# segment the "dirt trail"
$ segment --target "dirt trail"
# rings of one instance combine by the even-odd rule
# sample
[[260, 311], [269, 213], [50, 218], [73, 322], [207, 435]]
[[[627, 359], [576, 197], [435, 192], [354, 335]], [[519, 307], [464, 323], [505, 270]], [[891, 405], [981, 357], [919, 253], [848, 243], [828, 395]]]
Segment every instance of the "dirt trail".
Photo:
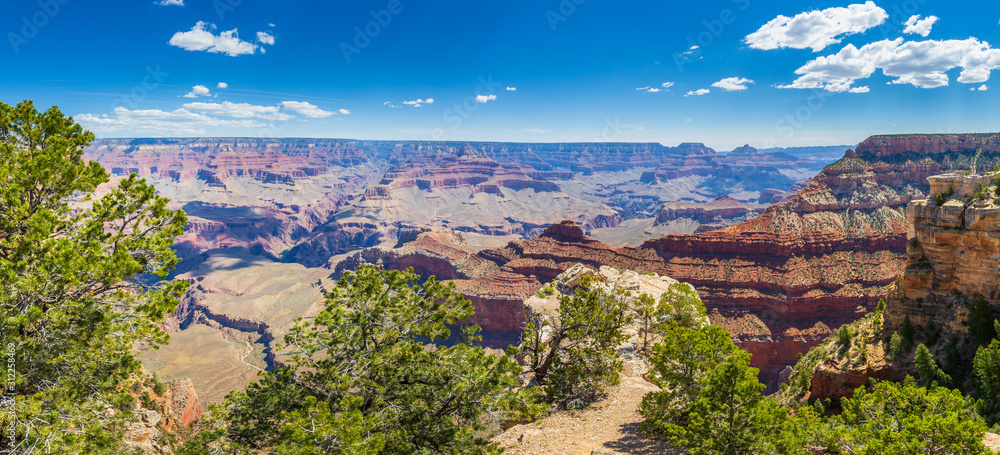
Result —
[[534, 423], [513, 427], [495, 439], [509, 449], [504, 453], [512, 455], [556, 454], [573, 455], [590, 455], [596, 449], [602, 449], [601, 454], [681, 454], [686, 453], [664, 442], [648, 439], [639, 432], [638, 427], [644, 420], [637, 410], [646, 393], [660, 389], [642, 378], [645, 367], [639, 360], [626, 361], [620, 384], [610, 390], [607, 397], [585, 409], [577, 411], [563, 411], [552, 414]]

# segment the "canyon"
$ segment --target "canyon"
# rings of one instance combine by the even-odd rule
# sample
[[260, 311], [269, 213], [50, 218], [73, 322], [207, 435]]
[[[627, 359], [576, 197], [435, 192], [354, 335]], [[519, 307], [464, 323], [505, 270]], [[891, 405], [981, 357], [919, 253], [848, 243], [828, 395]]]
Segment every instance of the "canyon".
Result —
[[[450, 144], [312, 140], [176, 140], [150, 140], [148, 145], [106, 139], [87, 152], [113, 171], [144, 173], [179, 206], [192, 208], [192, 227], [178, 245], [186, 260], [181, 270], [190, 281], [217, 271], [198, 266], [222, 249], [237, 247], [265, 262], [255, 265], [265, 270], [282, 261], [335, 274], [360, 261], [381, 262], [387, 267], [422, 267], [424, 273], [452, 280], [477, 306], [475, 319], [498, 346], [517, 338], [525, 299], [574, 263], [652, 272], [696, 285], [710, 311], [710, 319], [731, 331], [741, 347], [751, 352], [763, 380], [774, 387], [780, 371], [842, 324], [857, 320], [885, 296], [906, 261], [906, 204], [929, 193], [927, 177], [947, 171], [991, 167], [1000, 163], [1000, 140], [994, 135], [872, 136], [817, 173], [782, 152], [766, 153], [747, 147], [722, 155], [696, 143], [667, 148], [658, 144]], [[256, 325], [242, 332], [264, 347], [271, 344]], [[213, 298], [207, 298], [203, 320], [219, 320]], [[314, 306], [323, 302], [318, 285], [308, 298]], [[230, 305], [228, 312], [241, 317], [239, 305]], [[260, 281], [278, 280], [263, 272]], [[286, 307], [282, 315], [303, 311]]]
[[477, 302], [478, 318], [488, 329], [495, 346], [518, 340], [521, 314], [510, 310], [538, 289], [538, 281], [483, 257], [477, 253], [539, 236], [552, 224], [568, 218], [588, 233], [620, 248], [675, 232], [693, 232], [740, 222], [788, 195], [846, 147], [759, 151], [748, 146], [723, 154], [695, 142], [673, 147], [644, 143], [549, 144], [459, 143], [309, 139], [204, 138], [200, 139], [108, 139], [97, 141], [86, 151], [87, 158], [99, 161], [118, 180], [134, 172], [153, 183], [159, 192], [171, 199], [171, 208], [183, 208], [189, 215], [188, 228], [174, 243], [182, 262], [173, 275], [193, 284], [170, 322], [171, 344], [140, 355], [148, 369], [167, 379], [191, 377], [204, 402], [213, 402], [282, 360], [277, 345], [297, 317], [309, 317], [319, 309], [338, 272], [362, 259], [375, 247], [390, 249], [398, 267], [413, 267], [422, 274], [453, 280]]
[[[879, 300], [887, 295], [906, 262], [906, 207], [911, 201], [924, 198], [930, 191], [929, 176], [952, 170], [990, 169], [1000, 163], [1000, 143], [995, 135], [944, 135], [940, 136], [878, 136], [867, 139], [817, 175], [791, 199], [768, 207], [756, 219], [715, 231], [672, 235], [648, 241], [637, 247], [614, 247], [585, 236], [584, 229], [570, 220], [552, 226], [535, 239], [512, 241], [507, 246], [479, 251], [475, 254], [500, 266], [498, 270], [475, 276], [456, 276], [456, 283], [484, 315], [476, 323], [510, 338], [522, 309], [521, 301], [577, 261], [592, 267], [603, 265], [655, 273], [697, 286], [714, 322], [728, 329], [742, 348], [752, 353], [754, 366], [761, 369], [761, 377], [773, 390], [784, 367], [794, 364], [798, 355], [821, 343], [838, 326], [855, 321], [873, 309]], [[516, 315], [505, 321], [493, 314]]]
[[985, 340], [976, 340], [969, 329], [973, 316], [970, 310], [973, 301], [981, 297], [994, 316], [1000, 313], [1000, 297], [997, 286], [1000, 262], [1000, 199], [996, 199], [998, 176], [996, 172], [983, 175], [970, 172], [955, 172], [927, 177], [929, 188], [928, 197], [912, 200], [906, 207], [905, 235], [908, 240], [899, 277], [888, 289], [883, 312], [871, 315], [851, 326], [851, 331], [857, 333], [849, 348], [841, 348], [832, 337], [795, 367], [809, 378], [801, 384], [809, 387], [795, 392], [799, 399], [843, 398], [868, 382], [869, 378], [900, 381], [907, 375], [915, 375], [913, 345], [903, 347], [901, 352], [893, 353], [887, 341], [891, 334], [905, 333], [904, 326], [915, 327], [915, 343], [925, 343], [932, 353], [955, 377], [955, 387], [967, 390], [972, 387], [968, 375], [953, 371], [969, 365], [977, 346]]

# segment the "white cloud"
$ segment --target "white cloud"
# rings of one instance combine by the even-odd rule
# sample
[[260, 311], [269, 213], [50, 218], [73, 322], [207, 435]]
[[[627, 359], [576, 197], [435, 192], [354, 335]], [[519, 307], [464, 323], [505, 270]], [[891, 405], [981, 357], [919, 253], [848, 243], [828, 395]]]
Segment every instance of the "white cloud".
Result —
[[657, 93], [662, 91], [667, 90], [675, 84], [672, 82], [664, 82], [658, 87], [647, 86], [636, 88], [637, 91], [644, 91], [650, 93]]
[[971, 88], [971, 90], [976, 91], [986, 91], [988, 90], [988, 86], [986, 85], [981, 85], [981, 86], [977, 88], [975, 87]]
[[282, 101], [280, 104], [286, 109], [290, 110], [310, 118], [325, 118], [334, 115], [334, 112], [327, 111], [323, 110], [312, 104], [307, 102], [293, 101]]
[[210, 94], [210, 90], [206, 87], [202, 85], [197, 85], [192, 87], [192, 91], [182, 96], [188, 98], [195, 98], [201, 96], [207, 96]]
[[[189, 51], [206, 51], [212, 53], [223, 53], [232, 57], [243, 55], [253, 54], [259, 49], [263, 52], [263, 44], [273, 44], [274, 38], [265, 33], [258, 32], [258, 39], [262, 44], [260, 45], [241, 40], [236, 29], [221, 32], [217, 36], [210, 31], [215, 29], [215, 25], [200, 21], [189, 31], [175, 33], [169, 42], [170, 45]], [[266, 37], [264, 41], [260, 38], [262, 34]]]
[[390, 101], [386, 101], [383, 105], [391, 108], [401, 108], [401, 106], [395, 105]]
[[184, 0], [162, 0], [158, 2], [155, 2], [159, 5], [168, 6], [184, 6]]
[[410, 105], [414, 107], [421, 107], [425, 104], [434, 104], [434, 98], [429, 98], [425, 100], [424, 99], [420, 99], [409, 101], [404, 101], [403, 104]]
[[152, 110], [132, 110], [122, 107], [116, 107], [112, 115], [103, 115], [85, 114], [74, 116], [74, 119], [89, 129], [105, 133], [114, 133], [125, 132], [136, 134], [182, 136], [180, 135], [194, 136], [207, 134], [203, 127], [260, 128], [268, 125], [254, 120], [225, 120], [193, 112], [183, 108], [172, 111]]
[[339, 109], [338, 113], [342, 115], [351, 115], [351, 111], [350, 111], [346, 109]]
[[682, 53], [680, 54], [682, 55], [689, 55], [695, 53], [700, 47], [697, 45], [693, 45], [695, 46], [692, 46], [686, 51]]
[[497, 95], [478, 95], [475, 99], [477, 102], [483, 104], [497, 99]]
[[509, 87], [511, 86], [505, 88], [507, 89], [505, 90], [510, 91], [517, 91], [517, 88], [515, 87]]
[[754, 81], [746, 78], [736, 77], [728, 77], [712, 84], [712, 86], [728, 91], [740, 91], [748, 89], [747, 84], [753, 84]]
[[257, 32], [257, 41], [263, 44], [271, 45], [275, 45], [275, 40], [274, 36], [268, 33], [264, 32]]
[[280, 112], [280, 108], [276, 106], [262, 106], [245, 103], [232, 103], [227, 101], [222, 103], [208, 103], [198, 102], [185, 104], [181, 107], [191, 111], [207, 113], [226, 117], [241, 118], [257, 118], [269, 120], [285, 121], [293, 118], [291, 115]]
[[228, 84], [224, 82], [220, 82], [217, 84], [217, 88], [221, 89], [225, 89], [228, 88]]
[[770, 50], [782, 48], [811, 49], [817, 52], [833, 44], [839, 43], [846, 36], [861, 33], [884, 22], [888, 17], [887, 12], [870, 0], [863, 4], [854, 4], [847, 7], [837, 7], [806, 12], [790, 17], [780, 15], [746, 37], [745, 41], [750, 47], [763, 50]]
[[919, 15], [913, 15], [905, 23], [904, 33], [909, 34], [915, 34], [926, 38], [930, 33], [933, 26], [939, 19], [937, 16], [930, 16], [921, 20]]
[[871, 89], [867, 86], [862, 86], [860, 87], [854, 87], [848, 90], [851, 93], [869, 93]]
[[690, 96], [701, 96], [710, 93], [709, 89], [702, 88], [694, 91], [689, 91], [685, 96], [684, 94], [685, 97]]
[[933, 88], [949, 85], [948, 71], [955, 68], [963, 68], [957, 80], [961, 83], [982, 83], [989, 79], [991, 71], [1000, 67], [1000, 49], [992, 49], [988, 43], [972, 38], [961, 40], [906, 42], [901, 38], [885, 40], [868, 44], [859, 49], [852, 45], [848, 45], [836, 54], [814, 59], [794, 72], [801, 76], [792, 83], [778, 88], [819, 88], [834, 92], [850, 91], [855, 81], [868, 78], [879, 68], [886, 76], [895, 77], [891, 84], [909, 84], [922, 88]]

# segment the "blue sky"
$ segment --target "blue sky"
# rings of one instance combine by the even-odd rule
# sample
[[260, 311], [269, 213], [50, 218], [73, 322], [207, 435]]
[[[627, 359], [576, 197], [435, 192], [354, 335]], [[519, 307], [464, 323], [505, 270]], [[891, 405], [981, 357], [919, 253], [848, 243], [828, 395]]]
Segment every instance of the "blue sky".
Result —
[[724, 151], [746, 143], [760, 147], [855, 143], [879, 133], [1000, 131], [997, 103], [1000, 86], [989, 73], [1000, 68], [1000, 3], [932, 0], [865, 1], [792, 1], [726, 0], [691, 2], [582, 0], [368, 1], [163, 0], [86, 2], [79, 0], [6, 1], [0, 8], [0, 62], [0, 100], [9, 104], [32, 98], [40, 108], [55, 105], [102, 137], [195, 136], [327, 137], [373, 139], [538, 141], [654, 141], [669, 145], [695, 140]]

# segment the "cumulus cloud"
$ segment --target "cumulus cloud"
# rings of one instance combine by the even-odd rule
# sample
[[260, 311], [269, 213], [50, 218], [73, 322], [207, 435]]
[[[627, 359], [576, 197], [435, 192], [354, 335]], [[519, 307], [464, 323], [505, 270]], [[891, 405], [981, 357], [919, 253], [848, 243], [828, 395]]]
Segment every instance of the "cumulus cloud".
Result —
[[511, 86], [505, 88], [507, 89], [505, 90], [510, 91], [517, 91], [517, 88], [515, 87], [509, 87]]
[[205, 127], [256, 128], [267, 126], [266, 124], [253, 120], [231, 120], [221, 119], [198, 113], [182, 108], [171, 111], [165, 111], [157, 109], [149, 110], [132, 110], [122, 107], [117, 107], [111, 115], [103, 115], [85, 114], [74, 116], [74, 119], [89, 129], [105, 133], [113, 133], [126, 132], [137, 134], [179, 136], [183, 135], [194, 136], [206, 134]]
[[257, 41], [263, 44], [270, 45], [275, 45], [275, 40], [274, 36], [268, 33], [264, 32], [257, 32]]
[[747, 84], [753, 84], [754, 81], [746, 78], [736, 77], [728, 77], [712, 84], [713, 87], [720, 88], [727, 91], [741, 91], [748, 89]]
[[806, 12], [790, 17], [780, 15], [746, 37], [745, 41], [750, 47], [763, 50], [770, 50], [784, 48], [804, 49], [809, 48], [817, 52], [831, 45], [839, 43], [846, 36], [860, 33], [882, 24], [888, 17], [887, 12], [870, 0], [863, 4], [854, 4], [847, 7], [838, 7]]
[[350, 111], [346, 109], [339, 109], [338, 113], [342, 115], [351, 115], [351, 111]]
[[977, 88], [978, 87], [973, 87], [969, 89], [972, 91], [986, 91], [988, 90], [988, 86], [986, 85], [982, 85]]
[[867, 86], [861, 86], [859, 87], [854, 87], [848, 90], [851, 93], [869, 93], [871, 89]]
[[155, 2], [159, 5], [168, 6], [184, 6], [184, 0], [162, 0], [158, 2]]
[[937, 16], [930, 16], [924, 19], [920, 19], [920, 15], [911, 16], [904, 24], [905, 26], [903, 32], [907, 34], [915, 34], [926, 38], [930, 33], [933, 26], [939, 19]]
[[327, 111], [323, 110], [312, 104], [307, 102], [293, 101], [283, 101], [279, 104], [286, 109], [290, 110], [304, 116], [312, 118], [325, 118], [334, 115], [334, 112]]
[[948, 71], [955, 68], [963, 68], [957, 80], [961, 83], [983, 83], [989, 79], [991, 71], [1000, 67], [1000, 49], [992, 49], [988, 43], [972, 38], [961, 40], [906, 42], [901, 38], [885, 40], [868, 44], [859, 49], [853, 45], [848, 45], [836, 54], [814, 59], [794, 72], [800, 76], [793, 82], [778, 88], [819, 88], [834, 92], [850, 91], [855, 81], [868, 78], [879, 68], [886, 75], [895, 78], [891, 84], [909, 84], [921, 88], [933, 88], [949, 85]]
[[261, 119], [283, 121], [290, 120], [293, 116], [280, 112], [279, 106], [263, 106], [244, 103], [234, 103], [226, 101], [222, 103], [206, 103], [202, 102], [186, 103], [182, 107], [190, 111], [206, 113], [227, 117], [238, 118], [257, 118]]
[[228, 88], [228, 84], [224, 82], [220, 82], [217, 84], [217, 88], [221, 89], [225, 89]]
[[702, 88], [697, 90], [691, 91], [684, 95], [685, 97], [690, 96], [701, 96], [710, 93], [709, 89]]
[[479, 95], [475, 98], [478, 103], [484, 104], [488, 102], [488, 101], [492, 101], [497, 99], [496, 95]]
[[395, 105], [390, 101], [386, 101], [383, 105], [391, 108], [401, 108], [401, 106]]
[[427, 100], [421, 99], [414, 100], [408, 101], [404, 101], [403, 104], [409, 105], [415, 107], [421, 107], [425, 104], [433, 104], [435, 99], [431, 98], [425, 99]]
[[210, 94], [210, 90], [206, 86], [202, 85], [197, 85], [192, 87], [192, 91], [182, 96], [188, 98], [195, 98], [201, 96], [207, 96]]
[[234, 57], [241, 55], [253, 54], [259, 49], [263, 52], [263, 44], [273, 44], [274, 40], [272, 36], [262, 32], [258, 32], [258, 40], [261, 44], [256, 44], [241, 40], [236, 29], [221, 32], [217, 36], [212, 31], [216, 27], [200, 20], [190, 31], [175, 33], [169, 42], [170, 45], [189, 51], [206, 51], [212, 53], [221, 53]]

